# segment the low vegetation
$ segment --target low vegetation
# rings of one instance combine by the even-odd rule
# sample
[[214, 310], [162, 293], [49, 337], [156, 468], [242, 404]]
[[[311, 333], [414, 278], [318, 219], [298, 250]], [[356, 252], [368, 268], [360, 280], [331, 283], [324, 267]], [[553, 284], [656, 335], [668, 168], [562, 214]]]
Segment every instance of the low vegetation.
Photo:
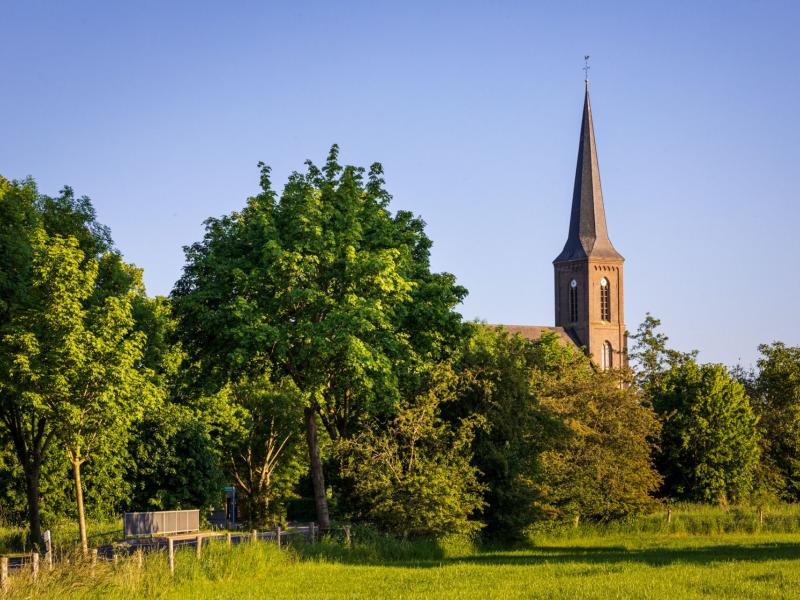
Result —
[[581, 597], [702, 598], [791, 598], [800, 586], [800, 571], [796, 567], [800, 538], [797, 534], [776, 533], [791, 521], [796, 531], [800, 526], [800, 515], [795, 508], [780, 507], [781, 520], [773, 512], [758, 533], [740, 533], [755, 527], [754, 514], [734, 514], [717, 509], [682, 506], [675, 509], [671, 524], [661, 515], [608, 526], [588, 525], [536, 534], [530, 540], [511, 549], [477, 545], [468, 537], [447, 537], [436, 540], [402, 540], [359, 527], [354, 533], [352, 548], [345, 547], [341, 539], [327, 538], [314, 545], [298, 542], [280, 551], [270, 543], [244, 544], [230, 548], [217, 542], [207, 545], [199, 562], [191, 548], [177, 552], [175, 577], [170, 577], [164, 553], [147, 555], [141, 568], [134, 558], [90, 566], [75, 556], [71, 564], [58, 566], [51, 572], [42, 572], [35, 583], [26, 574], [12, 577], [9, 598], [48, 598], [67, 595], [72, 598], [294, 597], [457, 598], [461, 597], [506, 598], [540, 597], [545, 598]]

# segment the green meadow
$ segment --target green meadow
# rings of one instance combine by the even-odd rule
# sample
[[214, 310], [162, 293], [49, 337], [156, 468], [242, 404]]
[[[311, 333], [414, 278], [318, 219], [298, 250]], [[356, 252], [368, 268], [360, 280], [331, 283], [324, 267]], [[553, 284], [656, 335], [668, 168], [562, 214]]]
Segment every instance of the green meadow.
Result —
[[332, 536], [312, 545], [299, 540], [280, 550], [268, 542], [228, 546], [214, 542], [205, 547], [199, 562], [191, 548], [176, 552], [176, 576], [170, 577], [164, 553], [146, 555], [142, 568], [133, 558], [90, 566], [76, 558], [40, 575], [36, 583], [22, 573], [12, 577], [8, 598], [261, 598], [266, 597], [331, 598], [800, 598], [800, 511], [794, 506], [784, 505], [766, 510], [763, 526], [755, 509], [734, 508], [726, 512], [714, 507], [677, 506], [668, 524], [663, 512], [614, 524], [559, 528], [533, 533], [527, 543], [511, 548], [478, 546], [465, 538], [405, 541], [378, 534], [366, 528], [355, 529], [352, 548], [345, 547], [342, 540]]

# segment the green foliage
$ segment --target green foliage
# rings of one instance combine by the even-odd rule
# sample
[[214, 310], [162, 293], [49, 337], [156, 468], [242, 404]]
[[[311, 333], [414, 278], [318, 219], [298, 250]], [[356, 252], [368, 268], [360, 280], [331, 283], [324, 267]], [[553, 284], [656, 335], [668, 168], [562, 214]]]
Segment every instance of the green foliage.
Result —
[[21, 522], [26, 511], [26, 504], [24, 480], [24, 474], [16, 458], [10, 441], [0, 434], [0, 524]]
[[686, 354], [668, 347], [667, 343], [669, 339], [665, 334], [657, 330], [661, 324], [660, 320], [647, 313], [644, 321], [639, 325], [635, 334], [629, 336], [634, 343], [629, 356], [636, 382], [640, 388], [646, 392], [656, 389], [661, 385], [663, 376], [667, 370], [678, 366], [686, 362], [695, 361], [698, 354], [697, 349]]
[[403, 398], [413, 397], [428, 364], [446, 357], [464, 332], [460, 317], [453, 309], [466, 293], [449, 274], [430, 273], [428, 240], [421, 221], [404, 211], [391, 215], [380, 164], [373, 164], [365, 178], [365, 169], [338, 165], [338, 147], [333, 147], [322, 170], [309, 161], [305, 173], [292, 173], [279, 199], [272, 189], [267, 165], [261, 165], [261, 193], [249, 199], [242, 212], [207, 221], [204, 240], [186, 248], [186, 268], [173, 293], [179, 336], [200, 381], [216, 391], [242, 377], [269, 373], [276, 384], [290, 378], [310, 416], [305, 418], [309, 436], [309, 454], [320, 521], [324, 521], [326, 497], [317, 450], [316, 417], [332, 440], [353, 435], [373, 417], [391, 415]]
[[663, 494], [680, 499], [727, 502], [743, 499], [753, 491], [759, 467], [759, 437], [756, 418], [743, 385], [723, 365], [698, 365], [696, 361], [697, 352], [681, 353], [667, 347], [668, 337], [656, 330], [660, 322], [649, 314], [632, 338], [635, 342], [632, 356], [645, 401], [654, 407], [662, 424], [656, 459], [659, 470], [664, 477]]
[[532, 385], [532, 374], [537, 369], [554, 365], [562, 352], [569, 352], [551, 336], [546, 335], [540, 340], [533, 342], [492, 327], [476, 324], [473, 333], [459, 359], [458, 368], [463, 381], [457, 402], [447, 404], [444, 409], [449, 418], [462, 418], [476, 413], [484, 419], [486, 425], [476, 430], [473, 448], [473, 463], [480, 472], [480, 480], [486, 485], [485, 504], [481, 517], [486, 524], [486, 535], [502, 539], [522, 539], [525, 529], [542, 516], [535, 503], [540, 497], [536, 482], [541, 473], [539, 455], [550, 445], [557, 423], [537, 402]]
[[660, 481], [652, 466], [650, 438], [659, 428], [652, 410], [643, 404], [634, 389], [622, 384], [621, 373], [597, 373], [583, 354], [563, 343], [556, 334], [546, 334], [533, 341], [489, 327], [479, 327], [461, 358], [463, 385], [457, 408], [461, 413], [482, 415], [487, 425], [475, 434], [474, 459], [488, 488], [484, 513], [488, 533], [503, 540], [521, 539], [527, 529], [543, 519], [569, 520], [576, 516], [596, 520], [608, 520], [642, 512], [652, 504], [650, 496]]
[[[129, 423], [138, 415], [142, 399], [152, 395], [140, 361], [146, 335], [135, 330], [133, 315], [134, 298], [143, 295], [140, 271], [124, 263], [112, 248], [107, 228], [97, 224], [88, 198], [77, 199], [68, 187], [55, 198], [39, 195], [32, 181], [15, 182], [1, 181], [0, 186], [0, 237], [4, 242], [0, 250], [0, 287], [4, 288], [0, 334], [0, 420], [24, 474], [27, 506], [34, 540], [39, 538], [41, 488], [43, 474], [58, 472], [62, 458], [52, 454], [56, 437], [78, 469], [94, 452], [116, 457], [124, 446]], [[97, 479], [94, 490], [125, 490], [118, 482], [123, 470], [98, 466], [93, 471]]]
[[[274, 383], [267, 374], [253, 377], [244, 377], [226, 387], [219, 395], [213, 409], [207, 409], [210, 418], [213, 411], [217, 423], [220, 446], [230, 479], [234, 482], [247, 505], [248, 519], [252, 526], [271, 526], [285, 521], [286, 502], [296, 496], [294, 491], [299, 479], [309, 469], [305, 457], [301, 394], [289, 377]], [[219, 414], [230, 414], [228, 419], [219, 419]], [[222, 402], [227, 403], [227, 410], [219, 408]]]
[[374, 163], [365, 182], [364, 169], [337, 164], [338, 147], [334, 146], [322, 171], [308, 161], [306, 174], [293, 173], [278, 201], [270, 185], [268, 167], [262, 165], [262, 193], [250, 199], [243, 212], [208, 221], [205, 240], [186, 248], [187, 266], [173, 293], [183, 341], [192, 359], [202, 360], [207, 373], [237, 374], [246, 371], [261, 373], [271, 370], [277, 377], [289, 376], [315, 408], [332, 438], [350, 433], [364, 416], [387, 413], [400, 398], [398, 375], [413, 371], [420, 361], [440, 356], [461, 332], [460, 316], [451, 310], [465, 295], [450, 275], [429, 273], [429, 239], [424, 235], [422, 222], [403, 211], [392, 216], [387, 208], [390, 197], [383, 187], [381, 165]]
[[355, 438], [340, 441], [338, 451], [341, 457], [343, 476], [352, 478], [354, 492], [366, 509], [360, 517], [372, 522], [380, 529], [404, 537], [414, 537], [476, 531], [481, 525], [469, 518], [484, 505], [480, 495], [484, 488], [478, 481], [477, 469], [470, 464], [474, 428], [481, 423], [479, 419], [463, 419], [456, 425], [449, 425], [440, 418], [440, 402], [453, 400], [456, 375], [442, 366], [432, 375], [435, 381], [427, 392], [420, 395], [413, 404], [404, 405], [386, 427], [376, 426], [364, 431]]
[[173, 403], [163, 403], [148, 413], [137, 423], [129, 444], [129, 454], [134, 457], [127, 477], [133, 482], [133, 490], [127, 506], [136, 511], [157, 510], [173, 510], [206, 507], [219, 503], [224, 482], [224, 474], [211, 428], [195, 410]]
[[761, 356], [758, 361], [758, 374], [747, 383], [753, 408], [759, 418], [759, 427], [762, 433], [762, 444], [765, 469], [772, 485], [783, 498], [792, 501], [800, 501], [800, 347], [788, 347], [779, 341], [769, 345], [759, 345]]
[[652, 464], [650, 440], [658, 433], [659, 425], [653, 410], [642, 402], [638, 391], [627, 383], [624, 371], [594, 371], [586, 358], [575, 353], [568, 362], [537, 377], [536, 396], [543, 407], [559, 420], [561, 431], [552, 438], [552, 446], [541, 455], [542, 473], [540, 483], [541, 509], [559, 520], [581, 518], [603, 521], [642, 513], [652, 507], [652, 493], [658, 489], [660, 478]]
[[757, 421], [742, 385], [734, 379], [724, 366], [715, 364], [701, 365], [688, 361], [665, 372], [659, 387], [653, 391], [653, 405], [663, 422], [657, 461], [665, 478], [664, 487], [666, 493], [677, 498], [706, 501], [734, 501], [744, 498], [753, 488], [755, 472], [759, 458], [759, 440]]

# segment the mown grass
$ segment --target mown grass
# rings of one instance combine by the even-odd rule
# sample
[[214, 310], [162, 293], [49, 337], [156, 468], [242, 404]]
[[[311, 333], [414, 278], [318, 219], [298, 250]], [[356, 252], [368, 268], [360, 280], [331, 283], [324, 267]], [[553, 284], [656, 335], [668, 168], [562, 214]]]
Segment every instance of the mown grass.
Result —
[[227, 547], [222, 543], [210, 542], [199, 562], [190, 548], [176, 553], [176, 575], [170, 578], [165, 554], [147, 555], [141, 569], [133, 558], [90, 566], [73, 557], [72, 563], [58, 565], [34, 582], [26, 575], [14, 575], [8, 598], [251, 598], [274, 597], [303, 598], [628, 598], [800, 598], [800, 511], [791, 505], [766, 510], [764, 527], [759, 531], [758, 510], [743, 509], [727, 511], [712, 507], [674, 506], [671, 524], [663, 513], [612, 524], [592, 524], [535, 532], [528, 544], [509, 549], [480, 547], [467, 538], [407, 541], [390, 538], [360, 527], [354, 531], [352, 548], [345, 547], [341, 538], [331, 537], [311, 546], [299, 540], [281, 550], [266, 542]]

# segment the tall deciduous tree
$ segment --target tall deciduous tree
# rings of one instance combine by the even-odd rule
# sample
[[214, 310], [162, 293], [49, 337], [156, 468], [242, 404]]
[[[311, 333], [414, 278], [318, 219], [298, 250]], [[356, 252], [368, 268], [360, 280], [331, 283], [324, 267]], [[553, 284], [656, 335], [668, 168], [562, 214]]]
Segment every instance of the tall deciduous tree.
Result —
[[662, 420], [662, 429], [658, 459], [659, 468], [664, 476], [665, 492], [671, 496], [693, 500], [726, 502], [741, 499], [751, 491], [759, 458], [759, 438], [757, 420], [743, 386], [721, 365], [713, 364], [699, 365], [692, 360], [666, 371], [659, 387], [652, 392], [653, 405]]
[[87, 540], [80, 466], [99, 448], [108, 444], [122, 444], [130, 424], [138, 415], [140, 404], [137, 397], [143, 390], [141, 374], [136, 366], [142, 354], [143, 335], [134, 332], [130, 296], [107, 296], [97, 303], [91, 302], [97, 281], [98, 261], [86, 261], [74, 238], [48, 237], [43, 233], [34, 247], [31, 291], [36, 299], [36, 307], [22, 312], [11, 323], [6, 339], [13, 352], [12, 379], [30, 400], [33, 410], [46, 417], [64, 446], [72, 466], [82, 547], [86, 550]]
[[431, 274], [429, 262], [430, 241], [424, 234], [422, 222], [406, 212], [390, 213], [380, 164], [373, 164], [365, 182], [364, 169], [338, 165], [338, 147], [334, 146], [322, 170], [307, 161], [307, 172], [292, 174], [279, 199], [271, 187], [268, 167], [261, 165], [261, 193], [249, 200], [243, 212], [207, 221], [205, 240], [186, 248], [187, 265], [173, 292], [182, 340], [190, 356], [220, 386], [244, 373], [272, 372], [276, 378], [288, 376], [303, 396], [305, 429], [318, 518], [323, 529], [330, 525], [317, 430], [318, 419], [332, 439], [351, 436], [370, 415], [391, 413], [402, 396], [417, 385], [419, 364], [446, 356], [462, 332], [460, 316], [452, 310], [466, 293], [449, 274]]
[[657, 330], [661, 322], [649, 314], [632, 337], [635, 343], [631, 354], [637, 380], [643, 393], [643, 399], [654, 408], [662, 425], [656, 456], [657, 467], [664, 478], [662, 491], [665, 495], [694, 500], [724, 502], [731, 499], [738, 499], [749, 493], [753, 486], [759, 458], [759, 436], [756, 424], [757, 420], [743, 386], [724, 366], [712, 364], [701, 365], [696, 362], [697, 352], [683, 353], [667, 347], [668, 337]]
[[505, 540], [524, 537], [526, 528], [542, 516], [536, 505], [541, 496], [536, 481], [542, 475], [540, 461], [541, 453], [551, 446], [555, 433], [560, 431], [560, 421], [544, 410], [534, 394], [534, 373], [541, 369], [557, 368], [568, 349], [559, 345], [555, 337], [547, 334], [535, 342], [488, 326], [476, 324], [472, 335], [460, 354], [457, 365], [462, 380], [458, 400], [447, 404], [442, 408], [450, 420], [476, 414], [484, 418], [484, 426], [476, 430], [472, 452], [474, 465], [478, 468], [481, 482], [486, 485], [485, 504], [481, 516], [486, 525], [485, 534]]
[[754, 409], [759, 418], [759, 427], [762, 432], [762, 444], [766, 466], [777, 475], [779, 492], [785, 499], [792, 501], [800, 501], [800, 347], [791, 347], [779, 342], [759, 345], [758, 373], [748, 384]]
[[659, 423], [651, 407], [643, 402], [637, 389], [627, 384], [625, 371], [596, 371], [585, 356], [574, 352], [558, 355], [551, 350], [549, 363], [533, 374], [534, 394], [542, 408], [558, 421], [560, 428], [551, 438], [550, 446], [541, 455], [541, 476], [538, 482], [541, 498], [538, 502], [540, 509], [560, 519], [587, 517], [594, 520], [608, 520], [642, 512], [652, 504], [652, 494], [657, 491], [661, 480], [652, 462], [652, 441], [659, 431]]
[[1, 271], [13, 274], [2, 283], [9, 291], [4, 300], [0, 337], [0, 413], [26, 477], [31, 536], [35, 544], [41, 544], [39, 489], [42, 463], [58, 439], [72, 463], [82, 544], [86, 548], [86, 535], [80, 467], [94, 449], [104, 449], [123, 438], [131, 418], [136, 414], [138, 403], [127, 401], [144, 394], [144, 379], [140, 363], [145, 335], [135, 331], [132, 313], [133, 297], [142, 292], [139, 272], [123, 263], [118, 254], [112, 251], [108, 231], [96, 223], [91, 205], [87, 198], [76, 199], [68, 187], [56, 199], [39, 195], [31, 181], [11, 184], [3, 180], [0, 192], [0, 211], [11, 216], [0, 233], [9, 243], [0, 250]]
[[0, 370], [0, 416], [24, 475], [29, 524], [33, 545], [41, 545], [40, 486], [42, 467], [51, 445], [54, 434], [45, 417], [39, 414], [22, 389], [12, 383], [10, 372], [14, 367], [14, 353], [7, 342], [11, 320], [17, 317], [20, 311], [32, 304], [32, 300], [29, 296], [33, 254], [33, 238], [40, 227], [40, 214], [37, 208], [39, 197], [35, 185], [31, 180], [12, 182], [0, 177], [0, 329]]

